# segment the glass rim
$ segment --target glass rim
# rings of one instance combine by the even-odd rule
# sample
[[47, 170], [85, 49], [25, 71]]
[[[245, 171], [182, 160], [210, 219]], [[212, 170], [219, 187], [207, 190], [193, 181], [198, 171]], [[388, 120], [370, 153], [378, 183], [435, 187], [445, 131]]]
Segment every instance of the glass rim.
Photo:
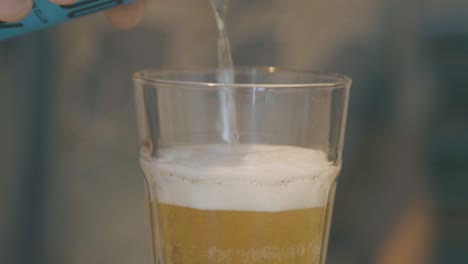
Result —
[[208, 82], [186, 81], [162, 77], [166, 74], [175, 73], [205, 74], [218, 72], [223, 69], [211, 67], [202, 67], [182, 66], [178, 67], [172, 67], [150, 68], [134, 72], [133, 79], [138, 80], [157, 85], [167, 86], [192, 87], [196, 87], [210, 89], [228, 88], [247, 88], [260, 87], [268, 89], [309, 88], [333, 88], [346, 86], [345, 88], [349, 89], [353, 80], [348, 76], [331, 72], [326, 72], [302, 70], [287, 68], [268, 66], [236, 67], [234, 69], [234, 73], [253, 71], [258, 71], [272, 73], [277, 72], [297, 74], [302, 74], [311, 76], [331, 78], [331, 81], [287, 83], [235, 83], [226, 85], [225, 83], [215, 82]]

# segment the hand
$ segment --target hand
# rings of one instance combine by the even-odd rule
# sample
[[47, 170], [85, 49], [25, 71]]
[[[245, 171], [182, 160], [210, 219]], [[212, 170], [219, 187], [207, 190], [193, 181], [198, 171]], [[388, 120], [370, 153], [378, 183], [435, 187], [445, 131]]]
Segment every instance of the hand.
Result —
[[[123, 5], [106, 11], [106, 15], [114, 27], [121, 29], [128, 29], [138, 24], [142, 17], [144, 9], [144, 0], [140, 0], [127, 5]], [[0, 0], [0, 21], [11, 22], [15, 22], [21, 20], [29, 14], [32, 8], [33, 0]], [[51, 2], [62, 5], [73, 4], [78, 0], [50, 0]]]

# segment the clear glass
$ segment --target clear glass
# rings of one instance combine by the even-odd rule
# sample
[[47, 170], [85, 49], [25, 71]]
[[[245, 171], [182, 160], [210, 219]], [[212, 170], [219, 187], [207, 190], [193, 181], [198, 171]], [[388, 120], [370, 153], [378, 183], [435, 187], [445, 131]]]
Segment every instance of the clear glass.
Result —
[[324, 263], [337, 175], [341, 167], [347, 108], [351, 80], [342, 75], [297, 71], [267, 67], [263, 68], [241, 68], [235, 70], [235, 84], [229, 85], [237, 116], [238, 144], [226, 144], [222, 134], [222, 93], [227, 85], [216, 83], [221, 70], [211, 69], [185, 69], [147, 70], [136, 73], [134, 77], [135, 95], [139, 133], [140, 163], [147, 183], [152, 229], [155, 263], [168, 264], [213, 263]]

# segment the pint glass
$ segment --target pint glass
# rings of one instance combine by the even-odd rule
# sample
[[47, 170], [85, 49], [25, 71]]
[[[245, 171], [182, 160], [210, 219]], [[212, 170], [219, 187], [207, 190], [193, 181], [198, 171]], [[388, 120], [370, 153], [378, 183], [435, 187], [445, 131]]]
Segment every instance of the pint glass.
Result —
[[[134, 75], [134, 86], [139, 135], [140, 164], [146, 180], [152, 229], [154, 261], [159, 264], [222, 263], [256, 263], [315, 264], [324, 263], [336, 181], [341, 165], [348, 99], [351, 80], [342, 75], [297, 71], [268, 67], [264, 68], [241, 68], [233, 71], [233, 84], [217, 83], [222, 70], [184, 68], [140, 71]], [[226, 114], [236, 119], [236, 142], [227, 142], [224, 133]], [[228, 90], [234, 104], [226, 111], [223, 95]]]

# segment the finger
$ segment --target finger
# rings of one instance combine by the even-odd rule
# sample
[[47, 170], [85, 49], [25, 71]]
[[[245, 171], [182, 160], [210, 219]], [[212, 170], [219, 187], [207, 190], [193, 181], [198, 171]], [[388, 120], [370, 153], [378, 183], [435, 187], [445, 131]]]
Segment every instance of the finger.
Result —
[[49, 0], [49, 1], [58, 5], [69, 5], [77, 2], [77, 0]]
[[30, 11], [32, 7], [33, 1], [34, 0], [0, 0], [0, 21], [11, 22], [15, 22], [20, 20], [29, 14]]
[[141, 0], [135, 2], [117, 7], [106, 11], [106, 15], [110, 21], [113, 26], [119, 29], [128, 29], [133, 27], [140, 22], [143, 16], [144, 11], [145, 1]]

